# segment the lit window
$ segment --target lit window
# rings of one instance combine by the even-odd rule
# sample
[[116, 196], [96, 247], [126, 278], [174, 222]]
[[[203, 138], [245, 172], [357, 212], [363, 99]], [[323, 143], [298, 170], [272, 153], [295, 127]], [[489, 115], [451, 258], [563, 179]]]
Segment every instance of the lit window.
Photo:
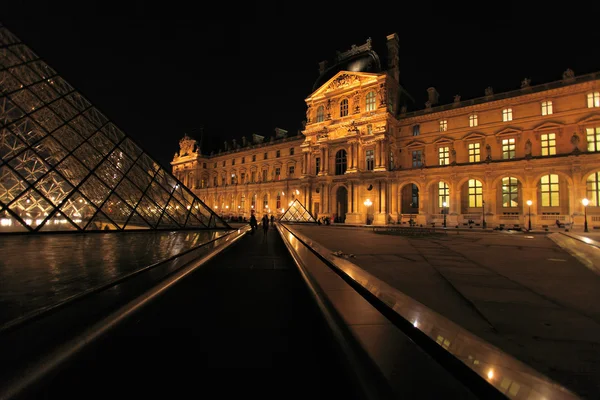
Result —
[[417, 124], [413, 126], [413, 136], [419, 136], [420, 132], [420, 126], [421, 125]]
[[368, 124], [367, 127], [367, 134], [369, 134], [369, 135], [373, 133], [372, 128], [372, 124]]
[[469, 158], [469, 162], [473, 163], [474, 162], [480, 162], [480, 143], [469, 143], [468, 146]]
[[323, 107], [322, 105], [318, 107], [317, 110], [316, 122], [323, 122], [324, 120], [324, 105]]
[[245, 194], [242, 194], [241, 196], [240, 203], [241, 209], [244, 210], [245, 208], [245, 198], [246, 198]]
[[516, 147], [514, 138], [509, 138], [511, 139], [503, 139], [502, 141], [502, 145], [503, 159], [510, 159], [515, 158], [515, 147]]
[[367, 112], [376, 110], [376, 93], [373, 91], [371, 91], [367, 93], [366, 98], [366, 110]]
[[503, 110], [503, 122], [512, 121], [513, 117], [512, 112], [512, 108], [508, 108]]
[[446, 203], [446, 207], [449, 207], [449, 187], [447, 183], [443, 182], [440, 181], [438, 185], [438, 206], [440, 207], [444, 207], [443, 203], [445, 202]]
[[348, 115], [348, 99], [343, 99], [340, 104], [340, 117], [344, 117]]
[[559, 206], [559, 178], [557, 174], [551, 174], [542, 177], [540, 181], [541, 203], [541, 207], [555, 207]]
[[235, 184], [235, 174], [233, 174], [232, 173], [230, 182], [232, 185]]
[[439, 165], [449, 165], [449, 147], [440, 147], [438, 150], [438, 155]]
[[343, 150], [339, 150], [336, 154], [336, 175], [341, 175], [345, 174], [347, 167], [347, 156], [346, 151], [342, 149]]
[[555, 133], [550, 133], [546, 134], [542, 134], [540, 138], [541, 138], [541, 155], [543, 156], [554, 155], [556, 154], [556, 137]]
[[502, 206], [509, 208], [514, 207], [518, 207], [518, 182], [517, 178], [511, 177], [504, 177], [502, 180]]
[[439, 130], [440, 132], [444, 132], [447, 131], [448, 127], [447, 120], [443, 120], [439, 122]]
[[412, 152], [412, 164], [413, 168], [420, 167], [422, 166], [422, 150], [415, 150], [413, 151]]
[[541, 106], [542, 108], [542, 116], [554, 114], [553, 113], [553, 108], [552, 101], [544, 101]]
[[596, 172], [592, 174], [587, 178], [587, 197], [590, 201], [589, 206], [598, 206], [599, 193], [600, 187], [600, 172]]
[[587, 146], [588, 151], [591, 152], [595, 152], [600, 151], [600, 127], [597, 127], [593, 128], [586, 128]]
[[282, 193], [278, 192], [276, 198], [276, 208], [278, 211], [281, 207], [281, 194]]
[[482, 207], [482, 199], [483, 201], [482, 192], [482, 184], [479, 180], [473, 179], [468, 180], [468, 187], [469, 207]]
[[374, 150], [370, 149], [371, 150], [366, 150], [366, 169], [370, 171], [372, 171], [374, 168]]
[[591, 108], [600, 107], [600, 92], [595, 92], [591, 93], [587, 93], [587, 102], [588, 108]]
[[473, 114], [469, 116], [469, 125], [470, 127], [474, 127], [478, 126], [478, 116], [477, 114]]

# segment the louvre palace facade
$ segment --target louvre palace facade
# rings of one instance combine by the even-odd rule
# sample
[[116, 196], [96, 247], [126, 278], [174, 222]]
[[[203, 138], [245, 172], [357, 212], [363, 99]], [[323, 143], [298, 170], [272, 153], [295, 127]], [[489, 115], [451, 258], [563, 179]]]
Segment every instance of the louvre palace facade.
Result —
[[[180, 142], [180, 150], [172, 160], [173, 174], [219, 215], [249, 216], [251, 211], [280, 215], [292, 200], [297, 199], [317, 217], [326, 215], [346, 224], [384, 224], [414, 222], [419, 225], [476, 226], [526, 226], [530, 217], [533, 228], [556, 224], [555, 220], [581, 227], [586, 213], [591, 227], [600, 224], [598, 205], [600, 182], [600, 73], [577, 76], [568, 69], [558, 81], [536, 85], [525, 79], [518, 90], [495, 94], [492, 88], [485, 89], [483, 97], [463, 101], [456, 95], [452, 103], [440, 105], [436, 88], [428, 88], [428, 100], [424, 108], [409, 112], [413, 100], [399, 83], [399, 52], [398, 35], [387, 36], [385, 64], [374, 50], [370, 40], [345, 52], [338, 52], [334, 62], [320, 62], [320, 75], [305, 101], [307, 106], [304, 128], [298, 135], [290, 136], [279, 128], [269, 140], [257, 135], [229, 143], [217, 154], [203, 155], [194, 139], [186, 136]], [[583, 198], [590, 200], [584, 210]]]

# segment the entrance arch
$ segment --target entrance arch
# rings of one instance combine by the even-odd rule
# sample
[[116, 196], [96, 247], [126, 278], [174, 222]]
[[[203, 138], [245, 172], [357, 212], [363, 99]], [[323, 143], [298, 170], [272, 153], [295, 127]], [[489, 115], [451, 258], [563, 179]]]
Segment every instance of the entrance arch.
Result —
[[336, 222], [345, 222], [347, 211], [348, 213], [348, 192], [346, 187], [340, 186], [336, 191]]

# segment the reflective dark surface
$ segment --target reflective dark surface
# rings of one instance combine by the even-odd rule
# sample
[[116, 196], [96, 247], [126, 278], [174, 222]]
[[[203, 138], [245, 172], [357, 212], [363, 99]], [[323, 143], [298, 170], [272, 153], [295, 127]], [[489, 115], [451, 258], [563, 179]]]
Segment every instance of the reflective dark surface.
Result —
[[183, 231], [163, 232], [159, 231], [85, 234], [29, 235], [0, 236], [0, 323], [0, 327], [10, 321], [36, 311], [64, 301], [74, 296], [108, 283], [142, 268], [161, 261], [228, 233], [222, 229], [217, 231]]

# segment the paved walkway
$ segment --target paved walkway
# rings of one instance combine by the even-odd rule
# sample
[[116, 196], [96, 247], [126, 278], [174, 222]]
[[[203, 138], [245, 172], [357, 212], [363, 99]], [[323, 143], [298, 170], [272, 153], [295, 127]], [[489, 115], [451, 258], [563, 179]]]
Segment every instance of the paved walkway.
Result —
[[[293, 225], [300, 231], [331, 250], [355, 255], [350, 260], [377, 277], [564, 385], [585, 398], [600, 398], [600, 273], [595, 269], [582, 263], [581, 256], [600, 259], [600, 250], [562, 233], [542, 234], [529, 234], [518, 232], [478, 232], [460, 231], [429, 238], [410, 238], [392, 235], [378, 234], [363, 228], [346, 228], [331, 226]], [[567, 251], [556, 243], [572, 247]]]

